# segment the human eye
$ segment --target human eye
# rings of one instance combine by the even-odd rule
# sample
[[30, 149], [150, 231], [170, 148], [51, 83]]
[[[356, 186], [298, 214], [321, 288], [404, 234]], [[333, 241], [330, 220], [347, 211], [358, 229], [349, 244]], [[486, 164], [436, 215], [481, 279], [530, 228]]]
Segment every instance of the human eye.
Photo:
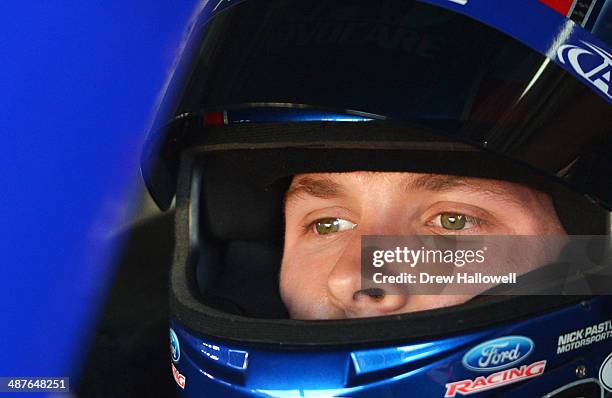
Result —
[[338, 218], [321, 218], [323, 219], [318, 219], [309, 224], [309, 228], [317, 235], [327, 235], [339, 232], [350, 230], [356, 227], [356, 224], [344, 219]]
[[444, 232], [455, 232], [476, 230], [485, 223], [482, 219], [461, 213], [444, 212], [438, 214], [431, 220], [430, 225], [439, 229], [444, 230]]

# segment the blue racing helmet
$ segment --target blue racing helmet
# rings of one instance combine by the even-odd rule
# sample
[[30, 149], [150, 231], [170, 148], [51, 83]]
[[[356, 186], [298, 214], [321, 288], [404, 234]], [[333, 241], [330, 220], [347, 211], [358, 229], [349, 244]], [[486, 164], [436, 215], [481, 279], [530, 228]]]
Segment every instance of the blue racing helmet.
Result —
[[[194, 27], [195, 55], [184, 57], [189, 73], [175, 107], [175, 116], [164, 128], [151, 134], [144, 150], [142, 173], [153, 199], [165, 211], [176, 197], [176, 242], [171, 274], [170, 364], [178, 391], [185, 397], [454, 397], [459, 396], [604, 397], [612, 391], [612, 309], [610, 268], [610, 210], [612, 206], [612, 98], [610, 42], [601, 19], [610, 22], [609, 3], [593, 1], [582, 14], [569, 9], [571, 20], [538, 2], [502, 2], [495, 10], [475, 1], [251, 0], [210, 4]], [[279, 293], [278, 279], [283, 245], [285, 195], [296, 173], [356, 171], [398, 171], [486, 178], [523, 184], [549, 194], [565, 231], [596, 247], [588, 253], [598, 273], [574, 273], [576, 260], [563, 251], [564, 271], [547, 275], [547, 280], [523, 278], [519, 289], [491, 289], [461, 305], [411, 313], [359, 319], [302, 321], [290, 319]], [[556, 262], [543, 265], [543, 270], [560, 269]], [[574, 289], [566, 288], [569, 275], [573, 280]]]

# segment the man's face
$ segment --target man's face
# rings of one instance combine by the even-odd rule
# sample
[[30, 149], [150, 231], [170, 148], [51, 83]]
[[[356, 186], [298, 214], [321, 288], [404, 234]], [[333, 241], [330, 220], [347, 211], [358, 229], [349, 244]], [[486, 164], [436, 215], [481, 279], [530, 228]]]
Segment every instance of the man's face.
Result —
[[513, 235], [552, 235], [565, 234], [548, 195], [522, 185], [494, 180], [429, 174], [378, 172], [353, 172], [349, 173], [316, 173], [296, 175], [286, 195], [285, 214], [286, 221], [284, 250], [280, 278], [280, 294], [293, 319], [337, 319], [386, 315], [431, 309], [463, 303], [473, 297], [469, 295], [369, 295], [361, 290], [360, 237], [364, 235], [430, 235], [434, 234]]

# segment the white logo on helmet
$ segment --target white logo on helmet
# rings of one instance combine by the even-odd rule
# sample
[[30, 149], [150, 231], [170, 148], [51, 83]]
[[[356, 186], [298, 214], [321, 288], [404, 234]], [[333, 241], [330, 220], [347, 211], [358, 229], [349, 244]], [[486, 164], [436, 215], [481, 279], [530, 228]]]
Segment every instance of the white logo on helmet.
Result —
[[612, 391], [612, 352], [603, 362], [600, 368], [599, 373], [599, 379], [604, 388], [609, 391]]
[[564, 64], [568, 63], [578, 74], [587, 80], [607, 97], [612, 99], [612, 55], [598, 46], [582, 41], [581, 41], [587, 48], [570, 44], [562, 45], [557, 51], [557, 55], [560, 62]]

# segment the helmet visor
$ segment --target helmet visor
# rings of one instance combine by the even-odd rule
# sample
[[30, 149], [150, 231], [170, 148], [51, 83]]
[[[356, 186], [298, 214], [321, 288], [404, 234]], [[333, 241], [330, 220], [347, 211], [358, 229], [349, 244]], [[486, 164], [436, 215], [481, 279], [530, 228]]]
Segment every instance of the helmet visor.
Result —
[[[542, 55], [487, 25], [448, 10], [414, 1], [387, 0], [374, 2], [349, 0], [312, 2], [303, 0], [264, 1], [253, 0], [234, 5], [218, 13], [203, 29], [202, 45], [177, 114], [194, 113], [203, 109], [286, 104], [301, 104], [338, 111], [350, 110], [379, 115], [384, 118], [412, 123], [521, 161], [569, 183], [573, 188], [610, 208], [612, 204], [611, 108], [601, 97]], [[144, 174], [158, 202], [167, 202], [174, 194], [177, 157], [170, 156], [162, 173], [151, 160], [163, 156], [162, 145], [149, 145], [154, 153], [145, 157]]]

